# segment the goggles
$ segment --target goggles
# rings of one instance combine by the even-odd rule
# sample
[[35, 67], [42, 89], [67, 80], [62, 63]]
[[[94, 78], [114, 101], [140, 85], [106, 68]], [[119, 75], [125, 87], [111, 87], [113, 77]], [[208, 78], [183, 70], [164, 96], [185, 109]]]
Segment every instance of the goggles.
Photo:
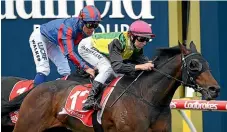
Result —
[[85, 26], [89, 29], [95, 28], [93, 29], [95, 29], [99, 26], [99, 22], [86, 22], [84, 21]]
[[150, 40], [150, 38], [138, 36], [135, 38], [140, 42], [146, 42], [144, 41], [149, 42]]

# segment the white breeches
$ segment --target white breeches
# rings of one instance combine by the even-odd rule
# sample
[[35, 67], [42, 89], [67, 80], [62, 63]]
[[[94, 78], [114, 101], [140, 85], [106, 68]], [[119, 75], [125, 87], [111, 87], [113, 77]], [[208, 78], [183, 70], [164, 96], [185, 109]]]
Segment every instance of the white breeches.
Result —
[[59, 46], [50, 42], [49, 40], [40, 33], [40, 28], [36, 28], [38, 29], [34, 29], [29, 39], [30, 47], [32, 51], [34, 60], [36, 65], [36, 72], [42, 73], [46, 75], [47, 76], [49, 75], [50, 71], [49, 59], [56, 65], [58, 73], [63, 76], [68, 75], [70, 74], [71, 70], [69, 65], [68, 60], [63, 54], [60, 50]]
[[99, 82], [103, 84], [107, 81], [106, 80], [111, 76], [112, 73], [115, 76], [117, 76], [113, 70], [111, 66], [110, 61], [102, 54], [97, 51], [92, 45], [91, 37], [87, 37], [80, 42], [78, 46], [78, 52], [83, 59], [93, 66], [98, 69], [99, 73], [95, 78], [94, 80]]

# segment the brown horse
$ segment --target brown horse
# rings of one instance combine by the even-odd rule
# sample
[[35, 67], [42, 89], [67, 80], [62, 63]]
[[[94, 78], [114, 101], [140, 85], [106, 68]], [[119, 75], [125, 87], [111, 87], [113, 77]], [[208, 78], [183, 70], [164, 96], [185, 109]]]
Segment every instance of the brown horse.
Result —
[[[9, 113], [16, 111], [19, 109], [22, 102], [26, 95], [34, 88], [33, 86], [33, 82], [32, 80], [28, 80], [24, 78], [16, 77], [12, 77], [12, 76], [10, 77], [2, 77], [1, 80], [1, 87], [2, 85], [1, 92], [1, 125], [3, 130], [4, 128], [4, 131], [12, 131], [15, 124], [12, 121], [10, 117]], [[89, 83], [89, 75], [84, 72], [81, 70], [76, 70], [76, 72], [66, 77], [62, 78], [63, 80], [67, 80], [78, 81], [82, 83]], [[26, 85], [23, 86], [26, 86], [28, 91], [16, 97], [10, 101], [9, 102], [10, 94], [12, 94], [12, 91], [15, 86], [16, 83], [17, 85], [19, 81], [20, 82], [23, 81], [22, 83]], [[29, 88], [27, 87], [31, 87], [30, 91]], [[25, 84], [26, 83], [28, 84]]]
[[[176, 90], [180, 84], [186, 85], [191, 87], [202, 94], [207, 100], [213, 99], [218, 96], [220, 89], [219, 85], [210, 73], [207, 61], [197, 51], [193, 42], [191, 42], [190, 49], [188, 49], [180, 43], [178, 47], [162, 49], [158, 50], [158, 57], [155, 62], [156, 68], [152, 71], [141, 72], [136, 78], [125, 76], [117, 83], [106, 104], [101, 121], [103, 129], [106, 132], [165, 132], [171, 131], [171, 111], [169, 105]], [[87, 132], [94, 131], [92, 127], [87, 127], [81, 123], [81, 121], [73, 117], [66, 115], [60, 115], [59, 113], [64, 107], [68, 96], [73, 88], [80, 83], [69, 81], [64, 81], [59, 80], [55, 81], [49, 82], [40, 85], [35, 89], [29, 93], [22, 103], [19, 115], [19, 119], [15, 126], [14, 132], [39, 132], [55, 126], [65, 126], [75, 131]]]

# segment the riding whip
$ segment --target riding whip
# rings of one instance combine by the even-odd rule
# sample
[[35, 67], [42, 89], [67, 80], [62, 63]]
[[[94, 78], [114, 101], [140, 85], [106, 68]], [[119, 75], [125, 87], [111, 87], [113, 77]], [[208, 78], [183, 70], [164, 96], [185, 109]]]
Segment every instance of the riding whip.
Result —
[[137, 81], [138, 78], [142, 75], [144, 71], [141, 71], [140, 73], [128, 87], [121, 93], [118, 97], [110, 106], [111, 107], [114, 105], [125, 92], [128, 91], [128, 90], [135, 81]]
[[[111, 108], [119, 99], [119, 97], [120, 99], [122, 95], [127, 91], [128, 91], [128, 90], [135, 81], [137, 81], [137, 80], [144, 72], [145, 71], [141, 71], [139, 75], [135, 78], [131, 84], [127, 87], [126, 88], [118, 97], [110, 106]], [[158, 58], [157, 55], [153, 61], [153, 62]]]

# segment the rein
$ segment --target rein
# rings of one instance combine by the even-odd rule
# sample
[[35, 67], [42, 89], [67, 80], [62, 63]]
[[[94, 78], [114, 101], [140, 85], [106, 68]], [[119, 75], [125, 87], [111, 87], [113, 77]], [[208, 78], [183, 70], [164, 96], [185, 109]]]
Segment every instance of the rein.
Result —
[[[125, 89], [118, 97], [110, 106], [111, 107], [121, 98], [124, 93], [128, 91], [129, 88], [131, 88], [131, 86], [134, 82], [136, 82], [139, 77], [145, 72], [143, 71], [141, 71], [139, 75], [133, 80], [134, 81], [130, 83], [130, 85], [128, 85]], [[150, 103], [149, 102], [145, 100], [145, 103], [146, 101], [149, 105]], [[135, 96], [136, 96], [138, 95], [132, 94]], [[144, 100], [143, 97], [142, 99]]]
[[[194, 84], [190, 84], [181, 80], [178, 79], [166, 73], [161, 71], [158, 69], [154, 67], [152, 69], [156, 72], [157, 72], [163, 75], [168, 78], [172, 79], [184, 85], [184, 86], [188, 86], [193, 88], [196, 92], [199, 92], [205, 89], [201, 87], [195, 83], [194, 79], [188, 71], [189, 70], [185, 70], [187, 71], [187, 74], [190, 79], [190, 81]], [[146, 100], [144, 98], [137, 95], [133, 93], [128, 91], [131, 87], [133, 83], [137, 81], [137, 80], [144, 72], [145, 71], [141, 71], [139, 75], [132, 81], [129, 86], [125, 88], [125, 89], [110, 106], [111, 108], [123, 95], [123, 94], [127, 92], [127, 91], [146, 104], [152, 107], [153, 106], [154, 106], [153, 104]], [[182, 68], [182, 73], [184, 68], [188, 68], [187, 67], [186, 59], [192, 56], [197, 55], [201, 55], [198, 53], [192, 53], [190, 54], [185, 57], [183, 56], [185, 55], [181, 54], [182, 65], [181, 70]], [[174, 58], [176, 57], [174, 55], [170, 60], [166, 61], [163, 65], [167, 63]], [[154, 61], [158, 58], [156, 57], [153, 61]]]

